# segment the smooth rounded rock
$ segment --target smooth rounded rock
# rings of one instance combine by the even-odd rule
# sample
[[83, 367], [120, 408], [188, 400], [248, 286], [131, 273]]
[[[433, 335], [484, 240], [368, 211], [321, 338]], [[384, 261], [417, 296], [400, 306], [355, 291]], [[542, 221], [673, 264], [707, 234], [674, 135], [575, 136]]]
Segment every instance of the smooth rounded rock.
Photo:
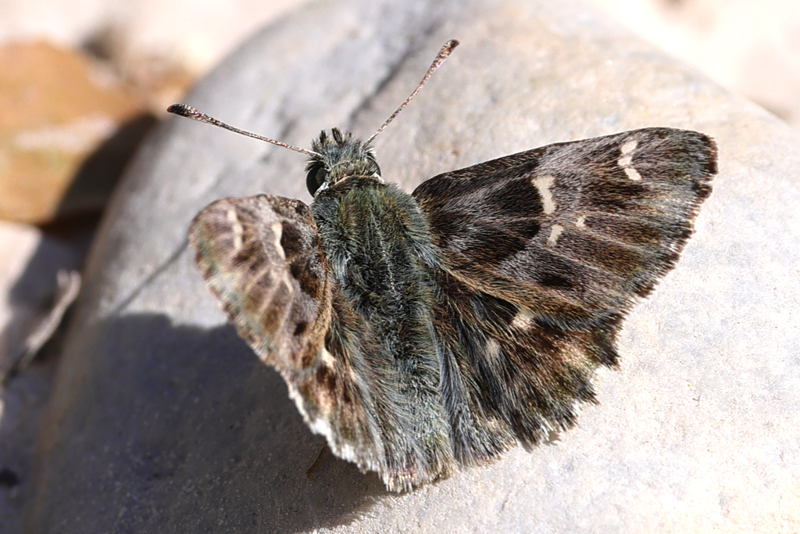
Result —
[[232, 124], [306, 147], [321, 128], [340, 126], [366, 138], [415, 85], [443, 41], [458, 37], [463, 45], [375, 144], [384, 177], [410, 189], [428, 176], [528, 148], [647, 126], [688, 127], [714, 136], [719, 144], [720, 172], [679, 265], [629, 317], [620, 337], [621, 366], [596, 375], [599, 405], [584, 407], [577, 427], [550, 444], [527, 452], [518, 447], [490, 466], [467, 469], [449, 479], [400, 495], [387, 493], [374, 473], [365, 475], [326, 452], [315, 462], [323, 441], [305, 427], [277, 373], [262, 364], [237, 336], [204, 286], [184, 242], [187, 226], [195, 213], [215, 198], [269, 192], [308, 201], [301, 155], [180, 118], [169, 120], [150, 138], [134, 162], [107, 215], [84, 278], [87, 287], [74, 318], [39, 445], [40, 466], [26, 519], [31, 532], [303, 532], [317, 529], [347, 532], [406, 531], [439, 532], [778, 531], [800, 522], [800, 439], [800, 363], [797, 358], [800, 291], [798, 137], [780, 121], [643, 43], [578, 1], [382, 1], [314, 2], [253, 37], [197, 86], [185, 101]]

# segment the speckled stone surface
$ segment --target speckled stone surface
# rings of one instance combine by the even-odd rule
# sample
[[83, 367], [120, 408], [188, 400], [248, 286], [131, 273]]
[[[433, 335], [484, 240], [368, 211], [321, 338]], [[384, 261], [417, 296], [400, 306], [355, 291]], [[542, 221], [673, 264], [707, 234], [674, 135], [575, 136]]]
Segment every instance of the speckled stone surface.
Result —
[[720, 152], [720, 175], [679, 265], [631, 315], [620, 337], [621, 367], [596, 376], [599, 405], [584, 408], [577, 427], [530, 453], [517, 448], [490, 466], [466, 470], [447, 480], [403, 495], [388, 494], [377, 478], [325, 453], [308, 474], [323, 440], [307, 431], [276, 372], [262, 365], [237, 336], [202, 283], [185, 246], [185, 231], [194, 213], [214, 199], [265, 191], [306, 200], [302, 156], [183, 119], [168, 120], [150, 139], [133, 164], [107, 216], [85, 276], [86, 289], [71, 328], [39, 445], [38, 489], [25, 514], [31, 532], [303, 532], [317, 529], [347, 532], [404, 531], [439, 532], [688, 532], [790, 532], [800, 528], [800, 414], [800, 367], [796, 319], [800, 312], [798, 138], [781, 122], [640, 41], [577, 1], [366, 1], [313, 3], [256, 35], [199, 84], [185, 101], [228, 122], [303, 146], [321, 129], [337, 125], [367, 137], [414, 85], [443, 41], [456, 36], [463, 44], [423, 92], [376, 143], [384, 178], [411, 187], [434, 174], [540, 145], [654, 125], [693, 128], [716, 137]]

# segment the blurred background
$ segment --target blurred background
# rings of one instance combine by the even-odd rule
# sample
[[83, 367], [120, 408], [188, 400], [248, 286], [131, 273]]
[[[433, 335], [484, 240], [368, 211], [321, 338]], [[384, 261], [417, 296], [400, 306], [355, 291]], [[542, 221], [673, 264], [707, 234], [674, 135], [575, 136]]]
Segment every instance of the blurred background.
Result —
[[[57, 276], [57, 272], [79, 272], [102, 213], [126, 164], [147, 132], [164, 117], [166, 105], [181, 100], [185, 90], [251, 33], [308, 0], [231, 0], [227, 2], [142, 0], [133, 4], [100, 0], [4, 0], [0, 7], [0, 379], [7, 379], [25, 356], [33, 356], [50, 337], [77, 289], [75, 277]], [[748, 97], [796, 128], [800, 128], [800, 11], [794, 0], [588, 0], [636, 34], [691, 65], [734, 92]], [[0, 518], [12, 509], [21, 474], [29, 465], [36, 413], [45, 400], [53, 364], [47, 359], [0, 386], [0, 416], [4, 421], [0, 444]]]
[[[134, 4], [93, 0], [6, 0], [0, 4], [0, 140], [0, 220], [42, 225], [80, 214], [94, 213], [103, 205], [124, 162], [146, 131], [162, 116], [165, 106], [180, 99], [188, 87], [253, 31], [308, 0], [203, 2], [143, 0]], [[724, 86], [747, 97], [795, 126], [800, 126], [800, 15], [796, 1], [784, 0], [588, 0], [636, 33], [700, 70]]]

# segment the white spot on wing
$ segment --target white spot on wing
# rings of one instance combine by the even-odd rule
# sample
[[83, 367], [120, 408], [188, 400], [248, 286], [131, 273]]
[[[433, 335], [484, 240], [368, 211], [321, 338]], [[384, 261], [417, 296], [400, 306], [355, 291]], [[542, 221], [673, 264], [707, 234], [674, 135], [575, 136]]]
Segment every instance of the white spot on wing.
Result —
[[335, 359], [331, 353], [324, 347], [323, 347], [320, 354], [320, 358], [324, 365], [330, 368], [333, 368], [335, 363]]
[[633, 166], [632, 163], [633, 153], [636, 149], [638, 145], [638, 141], [634, 140], [628, 140], [620, 146], [621, 155], [617, 162], [620, 167], [622, 167], [627, 177], [633, 181], [639, 181], [643, 178]]
[[634, 181], [640, 181], [642, 178], [638, 171], [632, 167], [629, 167], [624, 169], [626, 174], [628, 178]]
[[638, 145], [638, 140], [629, 140], [622, 144], [621, 149], [620, 149], [623, 156], [631, 154], [634, 152]]
[[277, 252], [281, 258], [285, 259], [285, 252], [281, 244], [282, 230], [282, 222], [276, 222], [271, 225], [271, 229], [275, 237], [274, 242], [274, 246]]
[[234, 241], [233, 245], [235, 250], [239, 250], [242, 246], [243, 240], [242, 236], [244, 231], [234, 208], [229, 208], [226, 213], [226, 218], [230, 223]]
[[552, 226], [550, 235], [547, 240], [547, 244], [552, 246], [556, 244], [558, 239], [562, 233], [564, 229], [561, 225], [556, 224]]
[[486, 344], [486, 356], [492, 358], [497, 358], [500, 353], [500, 346], [498, 342], [493, 338], [488, 338]]
[[577, 218], [575, 222], [575, 226], [579, 228], [585, 228], [585, 222], [586, 216], [582, 215]]
[[555, 211], [556, 205], [552, 193], [551, 188], [555, 180], [554, 176], [549, 175], [545, 176], [537, 177], [532, 180], [533, 184], [537, 189], [542, 199], [543, 205], [543, 210], [545, 214], [550, 214]]
[[529, 310], [525, 308], [523, 308], [516, 314], [511, 324], [512, 327], [519, 329], [526, 329], [530, 326], [533, 319], [533, 316]]

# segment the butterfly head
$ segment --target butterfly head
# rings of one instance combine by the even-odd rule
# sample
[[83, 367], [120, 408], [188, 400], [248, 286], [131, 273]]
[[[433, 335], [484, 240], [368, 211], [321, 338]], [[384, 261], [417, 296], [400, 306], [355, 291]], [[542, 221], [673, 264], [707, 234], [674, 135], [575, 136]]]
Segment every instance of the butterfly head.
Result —
[[312, 142], [313, 153], [306, 167], [307, 176], [306, 181], [309, 192], [312, 196], [318, 192], [346, 178], [363, 178], [375, 180], [381, 180], [381, 172], [374, 155], [372, 148], [367, 144], [353, 137], [349, 132], [344, 134], [338, 129], [334, 127], [329, 134], [325, 131], [321, 132], [320, 136]]

